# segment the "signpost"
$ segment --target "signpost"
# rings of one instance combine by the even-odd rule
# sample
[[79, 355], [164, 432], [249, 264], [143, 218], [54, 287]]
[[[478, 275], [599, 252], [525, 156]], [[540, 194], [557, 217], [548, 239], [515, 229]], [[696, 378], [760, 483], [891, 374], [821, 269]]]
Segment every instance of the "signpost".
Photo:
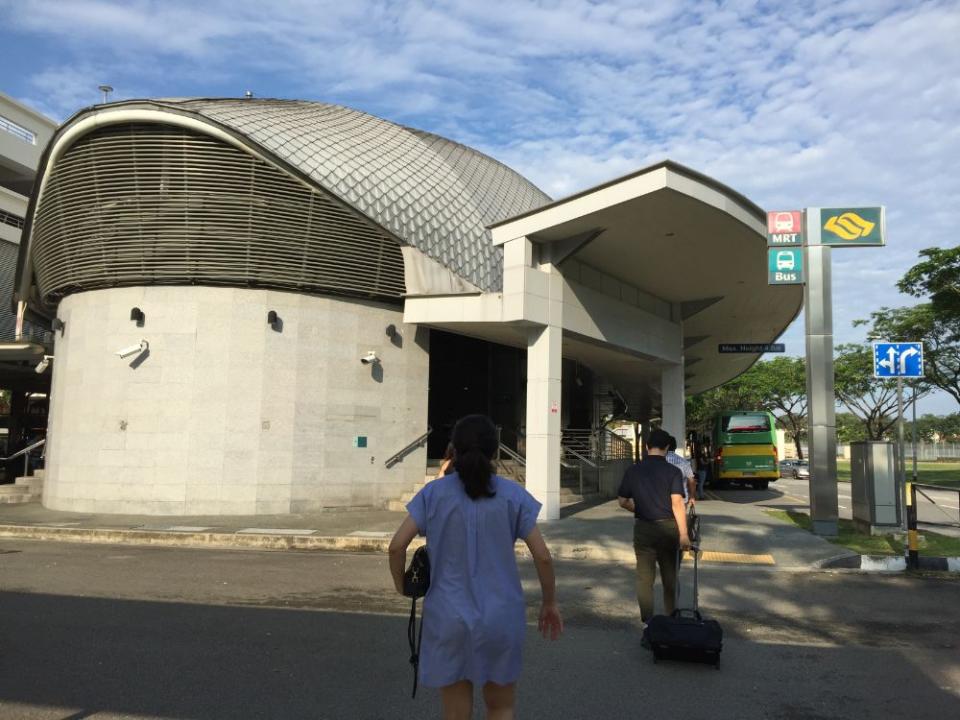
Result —
[[922, 342], [893, 343], [873, 342], [874, 378], [919, 378], [924, 376], [923, 359], [923, 346]]
[[[900, 493], [903, 507], [907, 507], [909, 494], [906, 482], [906, 473], [903, 400], [903, 378], [917, 379], [924, 377], [923, 352], [923, 344], [919, 342], [896, 343], [874, 342], [873, 350], [874, 377], [881, 379], [897, 378], [898, 408], [898, 480], [900, 484]], [[916, 391], [914, 391], [914, 445], [913, 449], [914, 467], [914, 482], [916, 479], [916, 452], [915, 431]]]
[[[810, 506], [813, 529], [816, 534], [836, 536], [838, 530], [838, 502], [836, 472], [836, 435], [833, 348], [831, 255], [832, 247], [884, 246], [886, 231], [885, 207], [865, 207], [814, 208], [772, 211], [767, 213], [768, 285], [803, 284], [806, 331], [806, 350], [810, 476]], [[880, 359], [884, 361], [883, 372], [889, 364], [891, 374], [877, 377], [903, 377], [907, 371], [919, 367], [922, 375], [922, 348], [891, 346]], [[738, 352], [722, 345], [719, 352]], [[902, 410], [901, 406], [901, 441], [902, 437]]]

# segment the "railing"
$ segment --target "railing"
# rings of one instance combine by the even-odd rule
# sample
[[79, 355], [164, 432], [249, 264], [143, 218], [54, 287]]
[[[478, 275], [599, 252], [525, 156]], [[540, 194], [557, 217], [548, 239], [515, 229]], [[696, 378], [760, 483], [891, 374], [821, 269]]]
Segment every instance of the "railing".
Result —
[[42, 439], [26, 447], [7, 457], [0, 458], [0, 462], [6, 462], [22, 455], [24, 456], [24, 475], [26, 476], [29, 472], [29, 454], [35, 449], [46, 444], [46, 439]]
[[[960, 443], [950, 442], [933, 443], [929, 442], [918, 442], [916, 455], [919, 462], [933, 462], [947, 460], [954, 461], [960, 459]], [[838, 456], [849, 457], [849, 443], [837, 443]], [[904, 449], [906, 458], [911, 459], [913, 455], [912, 443], [907, 442]], [[807, 453], [807, 448], [803, 447], [805, 457]]]
[[[504, 475], [520, 475], [516, 480], [521, 481], [525, 481], [525, 469], [526, 463], [525, 458], [502, 442], [498, 442], [498, 453], [494, 461]], [[515, 465], [519, 466], [520, 473], [516, 472], [517, 468], [510, 468], [503, 459], [504, 455], [512, 461]]]
[[29, 130], [3, 116], [0, 116], [0, 129], [12, 135], [29, 144], [36, 145], [36, 134]]
[[427, 431], [385, 461], [385, 467], [388, 469], [399, 463], [409, 454], [426, 443], [429, 436], [433, 431], [432, 427], [428, 426]]
[[596, 430], [586, 429], [563, 429], [561, 442], [565, 446], [590, 459], [595, 463], [612, 460], [633, 459], [633, 449], [630, 443], [615, 433], [605, 428], [600, 428]]
[[[929, 497], [921, 488], [938, 491], [945, 490], [958, 493], [960, 499], [960, 488], [907, 482], [906, 487], [906, 511], [908, 544], [906, 561], [908, 569], [917, 570], [920, 566], [918, 524], [918, 517], [917, 494], [923, 495], [931, 503], [949, 517], [949, 515], [938, 506], [935, 500]], [[944, 523], [927, 523], [936, 525]]]
[[592, 460], [598, 459], [598, 450], [595, 432], [590, 429], [584, 429], [568, 428], [561, 431], [561, 445], [575, 452]]
[[603, 460], [612, 460], [633, 459], [633, 446], [623, 438], [610, 430], [606, 428], [602, 428], [600, 434], [600, 446]]
[[[561, 465], [568, 468], [576, 468], [578, 473], [579, 493], [581, 497], [584, 495], [583, 474], [583, 465], [585, 464], [591, 467], [597, 471], [597, 488], [599, 492], [599, 465], [573, 448], [561, 444]], [[564, 456], [566, 453], [581, 461], [576, 463], [569, 463], [565, 461]]]
[[[960, 501], [960, 487], [956, 487], [918, 483], [910, 483], [915, 493], [921, 495], [939, 511], [949, 522], [940, 522], [925, 520], [920, 521], [925, 524], [932, 525], [955, 526], [960, 526], [960, 510], [958, 510], [956, 519], [939, 505], [935, 499], [930, 497], [924, 490], [955, 493], [957, 494], [958, 501]], [[915, 500], [914, 507], [916, 507]]]

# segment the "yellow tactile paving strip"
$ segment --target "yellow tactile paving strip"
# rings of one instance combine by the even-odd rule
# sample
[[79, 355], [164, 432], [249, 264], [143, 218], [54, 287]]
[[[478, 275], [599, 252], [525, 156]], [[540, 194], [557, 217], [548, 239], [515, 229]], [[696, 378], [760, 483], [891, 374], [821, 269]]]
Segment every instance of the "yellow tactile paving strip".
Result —
[[[750, 554], [711, 551], [701, 551], [700, 556], [700, 562], [730, 563], [762, 565], [776, 565], [774, 558], [768, 554]], [[692, 554], [689, 552], [684, 552], [684, 559], [692, 560]]]

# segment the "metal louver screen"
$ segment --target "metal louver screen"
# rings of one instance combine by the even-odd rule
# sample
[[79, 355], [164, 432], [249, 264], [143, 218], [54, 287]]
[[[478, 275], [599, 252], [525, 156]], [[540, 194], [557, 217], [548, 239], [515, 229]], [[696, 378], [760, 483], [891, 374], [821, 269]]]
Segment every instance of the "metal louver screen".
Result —
[[155, 124], [126, 124], [100, 128], [77, 141], [48, 172], [47, 183], [34, 220], [32, 252], [38, 286], [44, 302], [52, 306], [68, 293], [126, 285], [191, 284], [251, 287], [396, 300], [404, 293], [403, 262], [398, 241], [331, 195], [309, 189], [272, 166], [220, 140], [174, 126]]

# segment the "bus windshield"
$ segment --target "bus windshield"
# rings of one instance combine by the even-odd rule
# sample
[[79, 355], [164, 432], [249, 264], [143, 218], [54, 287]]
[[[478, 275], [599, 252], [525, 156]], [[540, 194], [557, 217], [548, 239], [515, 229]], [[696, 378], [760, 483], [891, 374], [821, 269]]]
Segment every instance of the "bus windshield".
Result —
[[724, 417], [722, 431], [728, 433], [741, 433], [770, 432], [770, 422], [768, 417], [764, 414], [754, 414], [737, 414]]

